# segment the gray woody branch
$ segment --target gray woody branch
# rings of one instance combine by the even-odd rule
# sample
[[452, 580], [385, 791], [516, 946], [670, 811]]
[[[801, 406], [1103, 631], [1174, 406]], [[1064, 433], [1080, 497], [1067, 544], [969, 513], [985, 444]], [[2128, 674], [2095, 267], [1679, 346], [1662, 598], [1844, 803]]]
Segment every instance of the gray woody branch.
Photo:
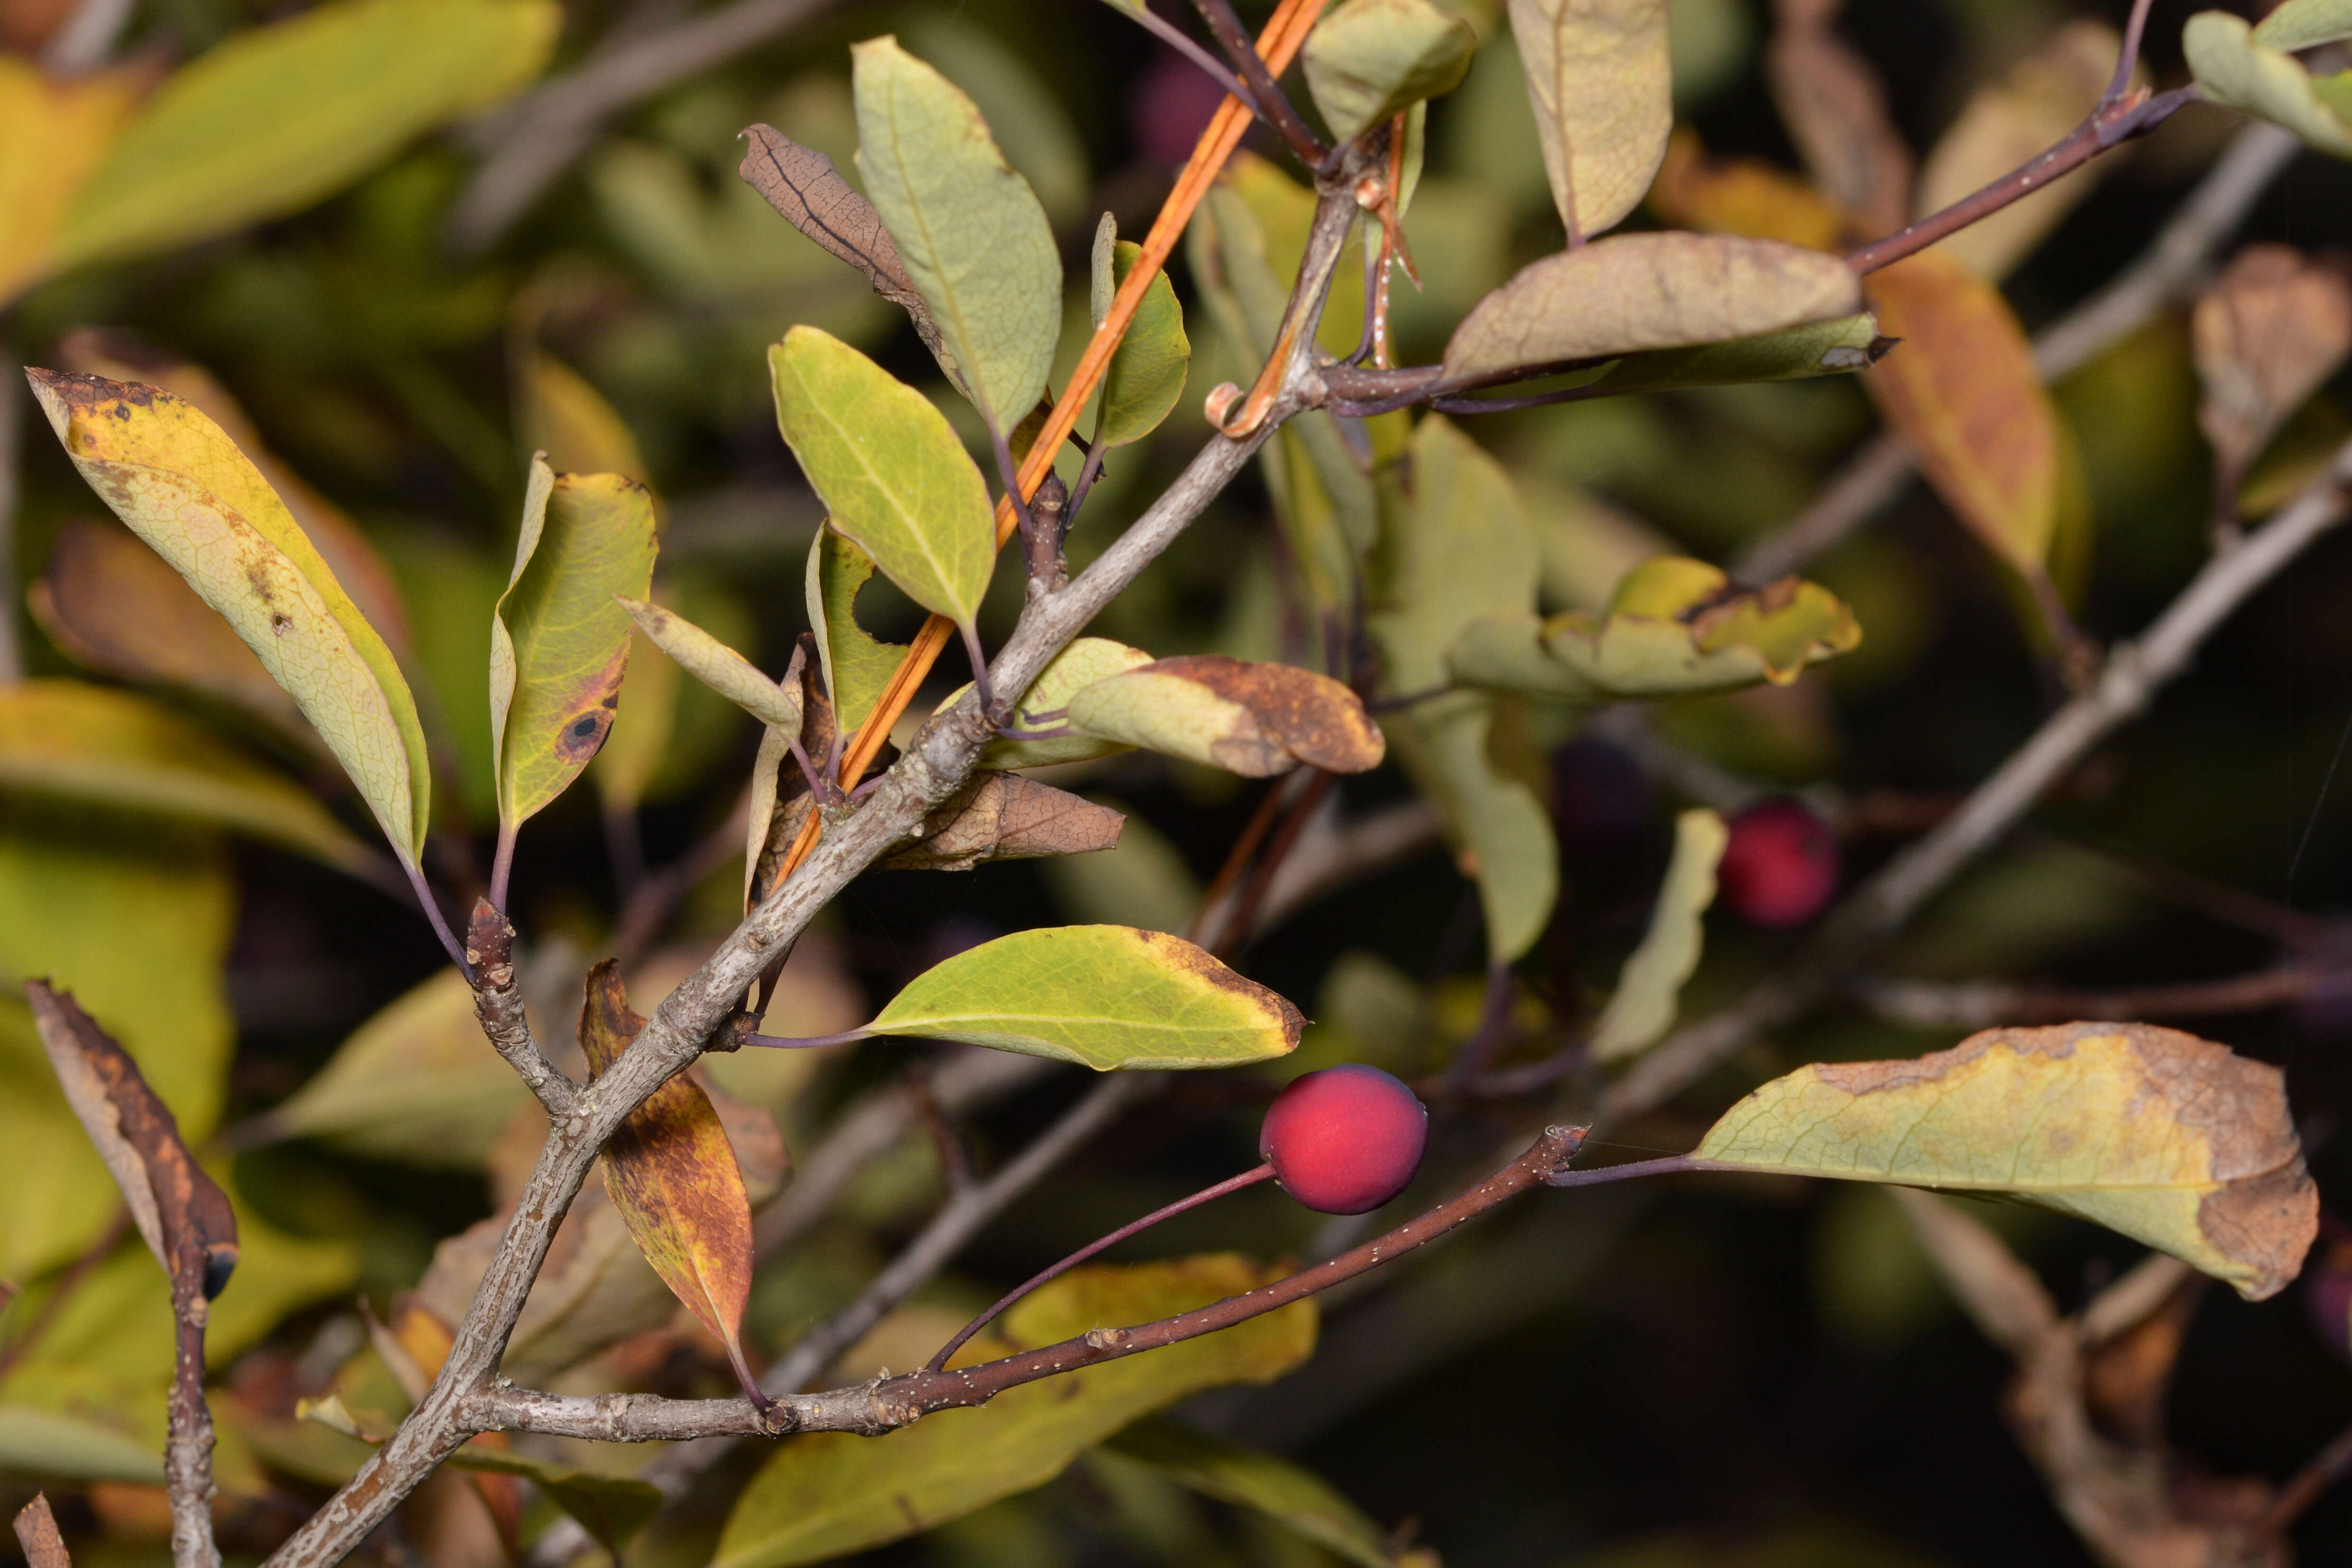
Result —
[[[547, 1140], [439, 1373], [413, 1413], [361, 1470], [268, 1559], [268, 1568], [320, 1568], [341, 1560], [475, 1430], [497, 1392], [497, 1366], [558, 1227], [598, 1152], [636, 1105], [699, 1055], [762, 971], [856, 875], [907, 836], [966, 779], [992, 734], [971, 696], [929, 720], [864, 806], [825, 834], [807, 858], [656, 1011], [611, 1070], [572, 1096], [569, 1115], [551, 1120]], [[1081, 629], [1143, 572], [1234, 477], [1281, 421], [1318, 399], [1322, 386], [1312, 352], [1313, 331], [1339, 251], [1355, 216], [1352, 168], [1324, 183], [1292, 310], [1300, 318], [1272, 416], [1241, 439], [1214, 435], [1170, 489], [1066, 589], [1033, 599], [992, 666], [996, 690], [1017, 697]], [[782, 1405], [764, 1432], [790, 1430], [799, 1402]], [[704, 1431], [734, 1430], [751, 1412], [719, 1415]], [[858, 1390], [838, 1396], [855, 1405]]]

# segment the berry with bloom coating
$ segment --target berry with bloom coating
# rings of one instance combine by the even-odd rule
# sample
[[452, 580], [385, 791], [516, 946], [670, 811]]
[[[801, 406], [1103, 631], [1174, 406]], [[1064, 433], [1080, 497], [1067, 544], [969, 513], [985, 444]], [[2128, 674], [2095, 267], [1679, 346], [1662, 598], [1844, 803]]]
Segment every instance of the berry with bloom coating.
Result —
[[1382, 1205], [1402, 1190], [1417, 1171], [1426, 1141], [1428, 1113], [1403, 1081], [1374, 1067], [1349, 1064], [1305, 1074], [1287, 1086], [1270, 1106], [1262, 1127], [1260, 1151], [1286, 1192], [1307, 1207], [1328, 1214], [1360, 1215]]
[[1752, 924], [1777, 929], [1803, 925], [1820, 913], [1834, 896], [1840, 876], [1836, 840], [1827, 825], [1798, 801], [1779, 798], [1752, 806], [1731, 819], [1727, 842], [1717, 868], [1718, 884], [1724, 904]]

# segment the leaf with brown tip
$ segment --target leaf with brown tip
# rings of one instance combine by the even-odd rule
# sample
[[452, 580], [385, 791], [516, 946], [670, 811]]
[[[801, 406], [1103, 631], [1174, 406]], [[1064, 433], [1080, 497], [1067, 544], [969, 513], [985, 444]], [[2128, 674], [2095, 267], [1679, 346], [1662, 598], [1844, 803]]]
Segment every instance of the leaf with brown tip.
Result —
[[1642, 351], [1695, 347], [1854, 315], [1864, 310], [1860, 280], [1840, 258], [1772, 240], [1672, 232], [1620, 235], [1537, 261], [1483, 299], [1455, 331], [1444, 353], [1448, 378], [1496, 376], [1515, 371], [1611, 358]]
[[2305, 1167], [2279, 1070], [2183, 1032], [2132, 1023], [2080, 1023], [2050, 1027], [1988, 1030], [1917, 1060], [1810, 1065], [1762, 1087], [1727, 1111], [1695, 1153], [1708, 1165], [1959, 1191], [1991, 1192], [2074, 1215], [2131, 1237], [2228, 1282], [2251, 1300], [2273, 1296], [2296, 1276], [2317, 1226], [2317, 1194]]
[[225, 1286], [238, 1256], [236, 1222], [226, 1194], [195, 1162], [180, 1135], [175, 1117], [151, 1089], [132, 1058], [82, 1010], [70, 994], [34, 979], [25, 986], [40, 1037], [63, 1090], [121, 1190], [142, 1237], [169, 1276], [179, 1281], [184, 1268], [195, 1271], [194, 1283], [209, 1300]]
[[2214, 448], [2222, 495], [2234, 497], [2239, 479], [2284, 424], [2352, 353], [2352, 275], [2338, 262], [2309, 259], [2286, 246], [2259, 245], [2247, 247], [2200, 298], [2191, 319], [2195, 356], [2202, 390], [2198, 422]]
[[[603, 1151], [606, 1190], [640, 1250], [668, 1288], [724, 1345], [747, 1397], [765, 1406], [740, 1345], [740, 1326], [753, 1268], [749, 1198], [733, 1150], [709, 1097], [688, 1075], [674, 1076], [629, 1115]], [[646, 1023], [630, 1009], [616, 963], [607, 959], [590, 972], [578, 1036], [593, 1080], [610, 1068]]]
[[877, 863], [877, 869], [967, 870], [984, 861], [1090, 853], [1116, 847], [1126, 818], [1121, 813], [1022, 775], [981, 771], [926, 817], [917, 836]]
[[1155, 660], [1086, 687], [1068, 700], [1069, 725], [1086, 733], [1192, 760], [1251, 777], [1273, 776], [1302, 763], [1337, 773], [1361, 773], [1378, 765], [1385, 754], [1385, 740], [1354, 692], [1338, 680], [1296, 667], [1203, 654]]

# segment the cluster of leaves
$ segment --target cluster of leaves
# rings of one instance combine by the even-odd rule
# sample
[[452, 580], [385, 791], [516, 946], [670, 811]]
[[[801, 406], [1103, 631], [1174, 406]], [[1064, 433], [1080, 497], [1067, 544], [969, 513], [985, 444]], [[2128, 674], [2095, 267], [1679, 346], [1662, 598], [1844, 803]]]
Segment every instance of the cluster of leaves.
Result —
[[[1175, 236], [1091, 228], [1051, 90], [1002, 45], [926, 12], [900, 32], [835, 47], [750, 128], [741, 184], [703, 190], [742, 93], [681, 96], [649, 136], [615, 136], [588, 175], [604, 230], [638, 274], [625, 288], [553, 240], [529, 281], [396, 279], [416, 314], [505, 333], [514, 408], [482, 459], [479, 405], [430, 363], [434, 328], [395, 321], [360, 332], [383, 399], [271, 389], [258, 423], [205, 369], [79, 325], [135, 303], [133, 261], [297, 211], [367, 175], [352, 264], [289, 261], [268, 237], [212, 261], [215, 310], [264, 338], [273, 266], [344, 305], [419, 263], [402, 211], [446, 205], [443, 153], [395, 153], [541, 71], [560, 19], [526, 0], [338, 0], [233, 36], [174, 75], [144, 64], [72, 76], [0, 53], [0, 296], [36, 361], [35, 400], [85, 487], [31, 507], [40, 673], [0, 690], [0, 957], [28, 999], [1, 1019], [0, 1469], [88, 1489], [91, 1508], [133, 1532], [140, 1489], [161, 1479], [173, 1307], [217, 1295], [206, 1348], [221, 1387], [219, 1482], [244, 1526], [349, 1478], [426, 1393], [508, 1229], [546, 1121], [475, 1022], [495, 983], [444, 921], [435, 885], [484, 894], [528, 951], [514, 975], [541, 1042], [592, 1083], [743, 911], [860, 809], [866, 776], [916, 743], [910, 712], [988, 719], [981, 762], [878, 868], [1042, 877], [986, 895], [992, 929], [954, 931], [913, 967], [848, 957], [855, 915], [807, 936], [744, 1000], [727, 1045], [634, 1111], [559, 1233], [505, 1354], [518, 1382], [583, 1392], [721, 1387], [761, 1400], [757, 1367], [864, 1273], [961, 1143], [908, 1142], [828, 1217], [788, 1213], [789, 1145], [804, 1152], [827, 1111], [895, 1063], [935, 1080], [961, 1054], [875, 1039], [994, 1048], [1103, 1071], [1239, 1068], [1245, 1105], [1286, 1073], [1374, 1059], [1457, 1089], [1513, 1060], [1590, 1090], [1667, 1037], [1684, 994], [1768, 952], [1738, 942], [1703, 968], [1728, 831], [1714, 810], [1685, 811], [1668, 850], [1612, 868], [1546, 757], [1591, 759], [1604, 711], [1653, 744], [1782, 774], [1820, 772], [1830, 701], [1805, 671], [1900, 679], [1929, 595], [1916, 570], [1859, 555], [1843, 575], [1747, 584], [1687, 553], [1754, 526], [1747, 498], [1675, 498], [1674, 419], [1703, 418], [1727, 472], [1776, 444], [1826, 456], [1867, 391], [2064, 677], [2087, 657], [2079, 625], [2099, 475], [2001, 279], [2079, 200], [2080, 180], [1864, 279], [1836, 251], [1937, 210], [2063, 136], [2103, 102], [2115, 40], [2095, 25], [2062, 30], [1961, 116], [1916, 172], [1821, 7], [1785, 5], [1766, 68], [1809, 179], [1677, 132], [1674, 38], [1664, 0], [1341, 0], [1304, 37], [1305, 135], [1353, 145], [1362, 264], [1339, 267], [1327, 304], [1293, 286], [1332, 202], [1267, 155], [1237, 153], [1183, 243], [1184, 293], [1163, 272]], [[1698, 1139], [1678, 1169], [1799, 1174], [1990, 1193], [2097, 1221], [2261, 1299], [2294, 1279], [2317, 1198], [2274, 1069], [2171, 1031], [2117, 1026], [1979, 1035], [1949, 1052], [1812, 1067], [1766, 1082]], [[928, 1531], [966, 1561], [990, 1527], [1039, 1531], [1045, 1505], [1008, 1502], [1068, 1472], [1183, 1561], [1202, 1500], [1265, 1521], [1289, 1550], [1371, 1564], [1429, 1559], [1274, 1452], [1143, 1419], [1217, 1384], [1264, 1384], [1313, 1352], [1306, 1303], [881, 1436], [805, 1436], [782, 1445], [713, 1518], [698, 1560], [763, 1568], [820, 1561]], [[1189, 841], [1237, 779], [1289, 810], [1261, 885], [1335, 774], [1391, 788], [1384, 763], [1475, 903], [1444, 933], [1446, 871], [1323, 945], [1319, 1019], [1234, 970], [1267, 890], [1203, 907], [1154, 823], [1077, 791], [1147, 790]], [[223, 836], [265, 843], [422, 905], [451, 965], [362, 1018], [340, 994], [319, 1026], [344, 1036], [299, 1083], [237, 1089], [226, 979], [241, 879]], [[2213, 286], [2176, 357], [2203, 374], [2219, 515], [2231, 527], [2313, 462], [2292, 423], [2352, 348], [2352, 295], [2339, 271], [2282, 248], [2251, 250]], [[991, 637], [1101, 552], [1179, 449], [1252, 436], [1303, 337], [1327, 405], [1285, 421], [1262, 447], [1265, 524], [1244, 490], [1020, 693], [988, 683]], [[464, 1489], [411, 1505], [416, 1528], [446, 1531], [449, 1562], [478, 1515], [512, 1552], [561, 1514], [618, 1553], [663, 1502], [604, 1455], [486, 1434], [452, 1460]], [[2207, 96], [2352, 157], [2339, 83], [2294, 53], [2352, 37], [2333, 0], [2294, 0], [2259, 26], [2209, 14], [2184, 47]], [[278, 428], [346, 479], [383, 445], [384, 405], [445, 447], [428, 487], [520, 499], [509, 570], [439, 531], [353, 521], [268, 448]], [[1031, 1296], [958, 1366], [1243, 1296], [1286, 1271], [1232, 1253], [1081, 1270]], [[342, 1158], [473, 1173], [492, 1212], [437, 1227], [428, 1258], [272, 1187]], [[764, 343], [774, 430], [746, 574], [716, 569], [726, 533], [683, 478], [711, 477], [684, 430], [745, 426], [739, 366]], [[898, 1309], [829, 1369], [845, 1380], [919, 1363], [970, 1303], [952, 1287]], [[1523, 101], [1529, 123], [1484, 182], [1444, 134]], [[564, 864], [600, 827], [624, 900], [610, 920]], [[384, 905], [303, 895], [350, 918], [322, 950], [381, 946]], [[1598, 922], [1564, 888], [1614, 876], [1638, 912]], [[1425, 989], [1349, 943], [1441, 951]], [[918, 694], [940, 649], [960, 637], [972, 684]], [[1682, 542], [1566, 483], [1612, 478]], [[1236, 378], [1192, 418], [1198, 350]], [[646, 826], [704, 846], [649, 875]], [[1390, 319], [1409, 235], [1429, 288]], [[124, 1243], [116, 1192], [173, 1289]], [[567, 337], [615, 401], [541, 345]], [[1207, 618], [1150, 584], [1189, 573]], [[897, 969], [889, 1001], [867, 1005], [856, 974]], [[587, 773], [598, 801], [586, 834], [566, 792]]]

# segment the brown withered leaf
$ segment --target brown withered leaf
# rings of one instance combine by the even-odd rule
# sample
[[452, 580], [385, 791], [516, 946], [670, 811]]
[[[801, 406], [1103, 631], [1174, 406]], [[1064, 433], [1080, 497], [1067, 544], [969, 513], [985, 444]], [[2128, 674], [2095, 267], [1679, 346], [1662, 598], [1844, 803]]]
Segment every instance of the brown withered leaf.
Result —
[[[606, 1190], [645, 1258], [674, 1293], [723, 1344], [747, 1396], [765, 1404], [741, 1350], [740, 1329], [753, 1264], [750, 1203], [737, 1158], [709, 1097], [691, 1078], [681, 1073], [662, 1086], [625, 1120], [603, 1152]], [[590, 972], [578, 1037], [593, 1080], [604, 1073], [635, 1037], [646, 1021], [629, 1008], [617, 964], [607, 959]]]
[[1906, 223], [1916, 160], [1888, 115], [1883, 87], [1871, 65], [1832, 31], [1843, 0], [1779, 0], [1776, 29], [1765, 57], [1767, 79], [1782, 120], [1819, 191], [1852, 216], [1867, 236], [1875, 237], [1899, 229]]
[[1886, 420], [1913, 445], [1927, 476], [1955, 515], [2002, 562], [2033, 580], [2044, 573], [2058, 530], [2063, 474], [2058, 419], [2022, 328], [2000, 292], [1982, 277], [1932, 251], [1906, 258], [1873, 275], [1867, 290], [1884, 332], [1900, 342], [1864, 379]]
[[[2024, 164], [2079, 125], [2102, 99], [2120, 48], [2119, 36], [2103, 21], [2080, 20], [2066, 25], [2001, 79], [1976, 93], [1930, 151], [1921, 173], [1911, 213], [1919, 216], [1943, 209]], [[1991, 279], [2002, 278], [2088, 194], [2116, 162], [2103, 157], [1946, 237], [1935, 247], [1938, 253]]]
[[14, 1529], [29, 1568], [71, 1568], [71, 1561], [45, 1494], [37, 1493], [33, 1500], [17, 1512], [14, 1521]]
[[[755, 781], [754, 810], [748, 828], [746, 909], [754, 906], [772, 893], [782, 878], [783, 862], [816, 803], [797, 761], [772, 729], [764, 736], [754, 767], [773, 787]], [[801, 691], [801, 741], [803, 752], [821, 769], [832, 752], [836, 732], [835, 710], [826, 692], [814, 633], [802, 633], [785, 679], [797, 670]], [[764, 824], [759, 809], [765, 798]]]
[[128, 530], [110, 522], [75, 517], [62, 525], [43, 574], [29, 586], [26, 598], [34, 617], [62, 652], [88, 668], [130, 680], [181, 687], [257, 714], [290, 735], [310, 736], [299, 710], [225, 620], [209, 607], [172, 567]]
[[738, 171], [784, 218], [814, 242], [866, 276], [877, 294], [906, 310], [922, 341], [959, 388], [963, 381], [940, 326], [919, 292], [892, 238], [876, 208], [840, 175], [829, 155], [797, 142], [765, 123], [755, 123], [741, 133], [749, 145]]
[[58, 343], [58, 355], [68, 369], [113, 380], [157, 386], [184, 400], [214, 421], [258, 468], [364, 617], [396, 652], [405, 656], [411, 646], [405, 609], [391, 569], [356, 523], [270, 453], [244, 407], [209, 372], [121, 331], [87, 328], [69, 333]]
[[2194, 353], [2202, 389], [2198, 421], [2215, 451], [2220, 494], [2232, 499], [2244, 472], [2285, 422], [2352, 353], [2352, 271], [2334, 258], [2310, 258], [2284, 245], [2247, 246], [2200, 297], [2191, 316]]
[[1203, 654], [1160, 659], [1089, 685], [1070, 697], [1067, 721], [1074, 730], [1255, 777], [1273, 776], [1302, 763], [1335, 773], [1361, 773], [1378, 765], [1385, 754], [1385, 740], [1355, 693], [1338, 680], [1296, 667]]
[[1019, 774], [981, 771], [926, 817], [914, 838], [878, 862], [880, 869], [968, 870], [983, 861], [1079, 854], [1116, 847], [1126, 818], [1121, 813]]
[[1534, 262], [1481, 300], [1455, 331], [1444, 353], [1448, 378], [1469, 378], [1612, 357], [1641, 351], [1695, 347], [1857, 314], [1863, 308], [1860, 280], [1840, 258], [1771, 240], [1685, 233], [1642, 233], [1614, 236]]
[[44, 1047], [66, 1096], [121, 1189], [136, 1225], [168, 1275], [178, 1282], [184, 1268], [195, 1271], [194, 1283], [207, 1300], [219, 1294], [238, 1258], [237, 1227], [227, 1196], [187, 1151], [172, 1111], [155, 1095], [132, 1058], [66, 994], [35, 979], [25, 987]]

